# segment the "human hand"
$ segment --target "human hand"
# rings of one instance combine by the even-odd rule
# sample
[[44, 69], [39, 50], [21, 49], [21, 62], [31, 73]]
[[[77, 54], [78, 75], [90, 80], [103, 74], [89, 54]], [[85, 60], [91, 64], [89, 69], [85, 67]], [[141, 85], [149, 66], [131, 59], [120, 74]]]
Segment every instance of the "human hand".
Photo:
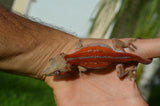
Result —
[[[76, 79], [65, 80], [65, 78], [62, 80], [53, 80], [56, 79], [52, 76], [47, 76], [45, 80], [45, 81], [53, 90], [53, 91], [57, 105], [66, 105], [64, 106], [70, 105], [68, 106], [75, 105], [119, 105], [135, 105], [144, 106], [148, 104], [143, 100], [143, 99], [134, 81], [130, 81], [130, 80], [126, 78], [122, 79], [119, 79], [116, 74], [117, 74], [113, 65], [112, 64], [109, 68], [102, 70], [90, 70], [89, 74], [85, 73], [81, 73], [81, 77], [74, 78]], [[156, 53], [151, 52], [151, 45], [150, 45], [146, 43], [152, 40], [137, 40], [135, 43], [137, 49], [134, 53], [142, 57], [147, 58], [151, 58], [157, 55], [156, 54]], [[89, 39], [85, 39], [81, 42], [85, 45], [91, 43], [95, 43], [100, 42], [105, 44], [112, 45], [110, 40], [105, 40]], [[67, 52], [71, 53], [76, 49], [69, 49], [69, 47], [65, 49]], [[72, 51], [67, 51], [67, 49], [71, 50]], [[128, 50], [128, 52], [134, 52]], [[149, 47], [147, 48], [142, 48], [144, 47]], [[126, 40], [128, 39], [123, 39]]]

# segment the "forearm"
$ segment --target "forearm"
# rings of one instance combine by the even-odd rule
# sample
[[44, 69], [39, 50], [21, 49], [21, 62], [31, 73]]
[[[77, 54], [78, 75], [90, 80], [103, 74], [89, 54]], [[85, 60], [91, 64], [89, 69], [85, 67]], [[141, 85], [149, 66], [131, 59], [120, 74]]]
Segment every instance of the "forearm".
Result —
[[21, 17], [7, 11], [2, 8], [0, 8], [0, 48], [0, 69], [7, 72], [12, 73], [24, 75], [33, 77], [38, 78], [42, 77], [41, 72], [43, 68], [46, 64], [49, 58], [55, 55], [63, 49], [65, 45], [69, 43], [72, 40], [76, 40], [77, 38], [63, 32], [44, 26]]
[[[40, 44], [41, 40], [40, 35], [36, 37], [34, 30], [36, 30], [36, 26], [35, 22], [34, 24], [29, 21], [14, 14], [10, 13], [5, 10], [1, 8], [0, 9], [0, 22], [1, 20], [0, 29], [0, 38], [1, 36], [0, 43], [0, 47], [1, 45], [0, 52], [0, 59], [6, 59], [6, 58], [14, 56], [22, 53], [30, 49], [30, 50], [34, 48], [39, 44]], [[40, 39], [37, 38], [39, 37]]]

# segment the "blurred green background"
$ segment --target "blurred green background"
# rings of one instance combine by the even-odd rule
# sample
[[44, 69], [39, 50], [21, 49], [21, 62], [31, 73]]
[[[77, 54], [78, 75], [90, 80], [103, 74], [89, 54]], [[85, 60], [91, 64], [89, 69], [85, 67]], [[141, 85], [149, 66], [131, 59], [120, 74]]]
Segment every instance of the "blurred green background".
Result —
[[53, 103], [55, 106], [55, 103], [52, 91], [44, 82], [36, 79], [26, 77], [15, 75], [8, 74], [6, 73], [0, 72], [0, 106], [53, 106]]
[[[94, 19], [91, 20], [93, 24], [92, 25], [88, 34], [88, 37], [97, 38], [109, 38], [116, 37], [114, 38], [134, 37], [151, 38], [155, 38], [160, 36], [160, 0], [100, 0], [99, 5], [97, 5], [97, 14]], [[43, 105], [51, 106], [55, 105], [54, 96], [53, 98], [52, 90], [43, 82], [42, 81], [26, 77], [8, 74], [6, 73], [0, 72], [0, 106], [45, 106]], [[160, 100], [159, 102], [160, 94], [160, 75], [159, 68], [157, 68], [147, 85], [146, 87], [151, 88], [147, 91], [149, 92], [149, 97], [147, 97], [146, 101], [148, 102], [150, 106], [160, 106]], [[11, 9], [13, 2], [13, 0], [0, 0], [0, 4], [6, 8]], [[144, 71], [143, 70], [143, 65], [140, 65], [138, 69], [137, 82], [139, 86], [139, 82], [142, 78], [141, 77]], [[118, 3], [121, 4], [118, 11], [116, 11], [117, 5]]]

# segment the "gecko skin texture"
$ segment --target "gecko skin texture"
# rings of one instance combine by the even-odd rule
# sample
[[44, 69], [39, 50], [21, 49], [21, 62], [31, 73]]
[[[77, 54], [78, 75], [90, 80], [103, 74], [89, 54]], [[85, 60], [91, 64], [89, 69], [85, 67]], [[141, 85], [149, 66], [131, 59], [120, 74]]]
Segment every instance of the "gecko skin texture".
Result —
[[[132, 39], [127, 42], [122, 42], [121, 40], [113, 39], [113, 50], [110, 46], [99, 43], [100, 44], [91, 44], [83, 47], [77, 51], [71, 54], [67, 54], [61, 53], [63, 54], [58, 55], [58, 57], [62, 58], [64, 64], [63, 67], [61, 67], [57, 68], [57, 64], [55, 67], [54, 65], [60, 60], [56, 60], [56, 62], [54, 58], [50, 67], [50, 71], [44, 71], [44, 74], [47, 75], [57, 75], [70, 71], [70, 66], [77, 66], [79, 69], [79, 71], [85, 71], [88, 69], [103, 69], [107, 67], [108, 65], [113, 64], [117, 64], [116, 68], [119, 78], [121, 78], [125, 76], [127, 74], [131, 74], [131, 77], [134, 77], [132, 70], [128, 71], [124, 71], [123, 66], [122, 64], [124, 63], [133, 61], [134, 62], [139, 62], [143, 64], [147, 64], [151, 63], [151, 60], [149, 59], [145, 59], [141, 57], [134, 54], [128, 53], [124, 51], [124, 48], [131, 48], [131, 44], [133, 47], [133, 48], [137, 48], [131, 43], [135, 41], [135, 39]], [[52, 65], [52, 69], [51, 67]]]
[[99, 45], [97, 46], [91, 46], [85, 47], [76, 52], [72, 54], [66, 55], [64, 57], [68, 64], [73, 65], [77, 65], [88, 68], [94, 69], [99, 68], [97, 69], [102, 68], [108, 66], [109, 64], [116, 63], [122, 63], [126, 62], [135, 61], [145, 64], [148, 64], [152, 61], [148, 59], [144, 59], [136, 55], [130, 53], [120, 52], [113, 51], [111, 48], [107, 47], [103, 47]]

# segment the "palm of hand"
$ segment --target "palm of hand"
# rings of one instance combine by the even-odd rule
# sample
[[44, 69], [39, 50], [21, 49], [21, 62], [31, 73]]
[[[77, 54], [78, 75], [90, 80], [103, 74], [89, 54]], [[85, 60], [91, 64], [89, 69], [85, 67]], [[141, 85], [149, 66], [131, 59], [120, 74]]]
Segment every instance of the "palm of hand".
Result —
[[[81, 77], [73, 80], [65, 81], [66, 80], [58, 81], [54, 81], [53, 77], [47, 77], [45, 81], [46, 81], [49, 86], [53, 89], [55, 97], [57, 104], [62, 105], [77, 105], [75, 104], [84, 105], [114, 105], [112, 104], [117, 105], [123, 104], [122, 105], [129, 103], [138, 97], [140, 97], [140, 94], [136, 86], [134, 81], [130, 81], [129, 79], [120, 80], [117, 76], [115, 71], [111, 71], [110, 73], [103, 74], [103, 75], [92, 73], [88, 74], [90, 75], [84, 74], [82, 74]], [[99, 70], [102, 71], [104, 70]]]

